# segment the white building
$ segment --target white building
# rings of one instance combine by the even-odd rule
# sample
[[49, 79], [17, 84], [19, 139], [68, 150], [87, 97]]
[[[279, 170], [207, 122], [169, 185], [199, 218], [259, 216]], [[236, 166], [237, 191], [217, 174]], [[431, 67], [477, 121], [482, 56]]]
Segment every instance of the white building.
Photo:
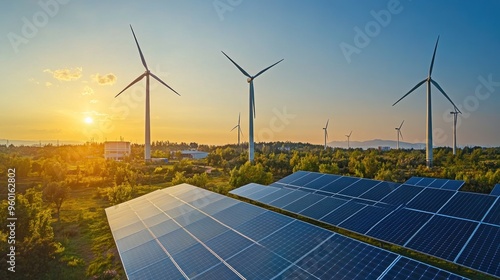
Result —
[[106, 141], [104, 144], [104, 155], [105, 159], [122, 160], [131, 154], [131, 146], [130, 142], [118, 141]]

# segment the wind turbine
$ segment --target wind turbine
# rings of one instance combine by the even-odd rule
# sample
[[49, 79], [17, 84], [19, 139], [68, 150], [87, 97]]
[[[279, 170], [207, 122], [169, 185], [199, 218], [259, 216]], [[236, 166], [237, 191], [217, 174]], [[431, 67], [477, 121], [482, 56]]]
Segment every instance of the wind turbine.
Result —
[[231, 131], [232, 131], [237, 128], [238, 130], [237, 129], [238, 133], [238, 148], [240, 145], [240, 135], [242, 135], [242, 133], [240, 125], [240, 115], [239, 113], [238, 124], [236, 126], [231, 129]]
[[284, 60], [283, 59], [262, 70], [253, 76], [249, 74], [234, 61], [227, 55], [222, 51], [222, 52], [241, 72], [241, 73], [247, 77], [247, 81], [250, 85], [249, 96], [249, 161], [253, 163], [254, 157], [254, 141], [253, 124], [253, 120], [255, 116], [255, 104], [254, 91], [253, 80], [262, 74], [269, 69]]
[[349, 150], [350, 148], [350, 144], [349, 140], [350, 142], [350, 137], [352, 133], [352, 130], [349, 135], [346, 134], [345, 136], [347, 137], [348, 147]]
[[328, 134], [327, 130], [329, 121], [329, 119], [328, 119], [326, 124], [324, 128], [323, 127], [324, 133], [324, 148], [326, 151], [327, 146], [327, 142]]
[[152, 77], [175, 93], [180, 96], [181, 95], [177, 92], [149, 70], [142, 52], [134, 32], [132, 26], [130, 25], [131, 30], [139, 52], [143, 66], [144, 66], [146, 71], [133, 81], [126, 87], [115, 96], [115, 98], [117, 97], [131, 86], [140, 81], [146, 76], [146, 97], [145, 120], [145, 160], [150, 162], [151, 158], [151, 154], [150, 123], [150, 76]]
[[407, 93], [392, 105], [393, 106], [395, 105], [423, 84], [427, 82], [427, 110], [426, 149], [426, 158], [427, 166], [432, 167], [433, 157], [432, 128], [432, 123], [431, 100], [431, 84], [435, 86], [451, 103], [454, 106], [455, 110], [461, 113], [460, 111], [453, 102], [448, 96], [437, 82], [431, 78], [435, 56], [439, 40], [439, 35], [435, 45], [434, 52], [432, 58], [430, 67], [428, 77], [420, 82], [415, 86]]
[[404, 122], [404, 119], [398, 128], [395, 128], [395, 129], [397, 132], [397, 149], [399, 150], [400, 147], [399, 146], [400, 142], [399, 144], [400, 139], [399, 141], [400, 135], [402, 140], [403, 138], [401, 131], [401, 128]]
[[454, 112], [450, 112], [450, 114], [452, 114], [454, 119], [453, 126], [453, 155], [456, 155], [456, 146], [457, 148], [456, 139], [456, 131], [457, 119], [459, 113], [460, 113], [455, 107], [455, 111]]

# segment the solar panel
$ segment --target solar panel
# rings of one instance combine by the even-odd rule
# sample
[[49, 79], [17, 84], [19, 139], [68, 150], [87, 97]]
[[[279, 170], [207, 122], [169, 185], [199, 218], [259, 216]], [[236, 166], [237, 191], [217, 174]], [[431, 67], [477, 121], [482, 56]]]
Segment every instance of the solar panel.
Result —
[[322, 200], [321, 200], [300, 212], [298, 212], [302, 215], [318, 220], [322, 217], [348, 202], [345, 200], [334, 198], [326, 197]]
[[436, 215], [425, 225], [421, 229], [405, 246], [421, 252], [428, 253], [435, 256], [452, 261], [453, 261], [475, 229], [478, 223], [446, 217]]
[[489, 212], [484, 219], [483, 222], [488, 223], [489, 223], [500, 226], [500, 199], [497, 199], [496, 201], [489, 211]]
[[294, 213], [298, 213], [307, 208], [313, 205], [323, 199], [324, 199], [324, 196], [316, 194], [308, 194], [300, 199], [293, 202], [283, 207], [283, 209]]
[[366, 179], [362, 179], [354, 183], [340, 192], [338, 193], [350, 196], [357, 197], [369, 190], [373, 187], [381, 182], [381, 181], [372, 180]]
[[463, 186], [465, 182], [460, 180], [448, 180], [448, 182], [447, 182], [443, 185], [441, 189], [453, 190], [457, 191], [458, 190]]
[[342, 177], [321, 188], [320, 190], [332, 193], [337, 193], [341, 191], [353, 183], [359, 180], [359, 178], [349, 177]]
[[377, 224], [366, 233], [366, 235], [370, 236], [396, 244], [403, 245], [412, 237], [414, 233], [424, 225], [433, 216], [427, 213], [414, 211], [402, 208], [393, 212], [388, 216]]
[[397, 206], [406, 204], [422, 191], [423, 191], [424, 188], [416, 186], [408, 185], [402, 185], [397, 189], [392, 192], [383, 199], [380, 201]]
[[320, 173], [311, 172], [299, 178], [288, 183], [290, 185], [299, 186], [299, 187], [311, 182], [319, 178], [319, 177], [326, 176]]
[[457, 192], [443, 208], [439, 212], [439, 214], [446, 215], [479, 221], [481, 221], [486, 213], [486, 212], [495, 201], [496, 197], [473, 193]]
[[[122, 263], [128, 279], [294, 279], [335, 279], [344, 277], [348, 279], [376, 279], [391, 268], [393, 263], [401, 256], [315, 226], [246, 203], [185, 184], [160, 190], [114, 207], [107, 208], [106, 212]], [[140, 209], [143, 214], [156, 212], [147, 204], [166, 210], [142, 220], [135, 210]], [[131, 221], [127, 223], [124, 217], [128, 217]], [[222, 210], [216, 210], [219, 204]]]
[[287, 176], [283, 178], [278, 181], [277, 182], [285, 184], [288, 184], [295, 180], [296, 180], [310, 173], [311, 172], [302, 171], [298, 171], [293, 173], [292, 174]]
[[269, 203], [271, 205], [275, 207], [282, 208], [287, 205], [307, 195], [309, 193], [298, 190], [296, 190], [281, 197]]
[[319, 178], [304, 185], [303, 187], [306, 188], [318, 190], [331, 183], [341, 178], [341, 176], [328, 174], [324, 174], [324, 176], [322, 176]]
[[413, 200], [407, 204], [407, 207], [419, 210], [435, 213], [442, 207], [446, 204], [446, 203], [456, 192], [446, 190], [427, 188], [425, 188], [422, 192], [417, 195]]
[[426, 187], [432, 188], [436, 188], [439, 189], [448, 182], [448, 179], [436, 179], [431, 183]]
[[392, 210], [391, 208], [374, 206], [367, 206], [359, 211], [349, 218], [338, 225], [343, 228], [344, 228], [363, 234], [367, 231], [377, 223], [389, 214]]
[[417, 185], [417, 183], [423, 178], [421, 177], [414, 176], [412, 177], [405, 182], [405, 184], [416, 185]]
[[322, 221], [333, 225], [337, 225], [341, 223], [341, 222], [355, 214], [366, 206], [366, 205], [350, 201], [348, 201], [348, 202], [337, 208], [325, 216], [320, 219]]
[[435, 178], [431, 178], [423, 177], [416, 185], [425, 187], [429, 185], [434, 181], [435, 181]]
[[500, 276], [500, 227], [482, 224], [475, 233], [470, 241], [464, 249], [464, 250], [457, 259], [456, 262], [488, 273], [492, 275]]
[[490, 194], [491, 195], [493, 195], [500, 196], [500, 184], [496, 184], [492, 190]]
[[367, 191], [360, 196], [360, 198], [368, 199], [370, 200], [379, 201], [400, 186], [401, 185], [397, 183], [385, 182], [381, 182], [375, 187]]

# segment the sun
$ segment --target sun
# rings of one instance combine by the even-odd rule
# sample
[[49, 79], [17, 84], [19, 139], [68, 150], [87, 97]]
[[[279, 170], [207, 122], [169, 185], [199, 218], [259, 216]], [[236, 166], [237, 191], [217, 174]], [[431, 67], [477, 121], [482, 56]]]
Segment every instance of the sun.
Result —
[[92, 124], [93, 122], [93, 118], [89, 116], [88, 116], [84, 118], [84, 122], [87, 124]]

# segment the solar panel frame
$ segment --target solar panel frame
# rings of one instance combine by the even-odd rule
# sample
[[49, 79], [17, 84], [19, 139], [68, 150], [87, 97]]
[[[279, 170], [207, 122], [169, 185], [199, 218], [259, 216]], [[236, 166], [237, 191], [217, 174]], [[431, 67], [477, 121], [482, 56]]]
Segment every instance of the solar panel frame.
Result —
[[497, 199], [488, 212], [483, 220], [484, 223], [490, 223], [495, 225], [500, 226], [500, 198], [497, 198]]

